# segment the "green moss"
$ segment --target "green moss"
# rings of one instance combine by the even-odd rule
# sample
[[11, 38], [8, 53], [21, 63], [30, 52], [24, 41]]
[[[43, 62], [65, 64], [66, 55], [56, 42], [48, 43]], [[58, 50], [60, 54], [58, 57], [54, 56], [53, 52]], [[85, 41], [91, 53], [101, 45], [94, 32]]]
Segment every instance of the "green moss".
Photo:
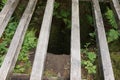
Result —
[[120, 78], [119, 79], [120, 73], [120, 52], [112, 52], [111, 55], [112, 63], [115, 77], [115, 80], [119, 80]]

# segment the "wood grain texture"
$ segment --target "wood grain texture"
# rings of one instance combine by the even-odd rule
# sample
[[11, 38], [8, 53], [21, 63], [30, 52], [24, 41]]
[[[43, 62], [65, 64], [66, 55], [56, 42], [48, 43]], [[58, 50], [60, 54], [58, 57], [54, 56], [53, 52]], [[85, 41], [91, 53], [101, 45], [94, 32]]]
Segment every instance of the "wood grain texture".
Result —
[[71, 37], [71, 67], [70, 76], [70, 80], [81, 80], [81, 63], [80, 48], [80, 28], [79, 21], [80, 23], [79, 18], [79, 0], [72, 0], [72, 22]]
[[[110, 2], [110, 0], [97, 0], [100, 2]], [[91, 0], [78, 0], [81, 1], [87, 1], [91, 2]]]
[[101, 60], [102, 64], [103, 72], [104, 80], [115, 80], [114, 77], [112, 66], [111, 62], [110, 55], [107, 42], [106, 37], [104, 26], [102, 17], [99, 4], [98, 0], [91, 0], [93, 1], [93, 5], [95, 18], [96, 25], [97, 39], [99, 41], [97, 41], [100, 53]]
[[42, 24], [40, 33], [38, 41], [38, 43], [35, 55], [34, 63], [33, 64], [32, 71], [31, 75], [30, 80], [42, 80], [42, 76], [44, 68], [44, 63], [46, 58], [48, 45], [50, 32], [52, 19], [54, 4], [54, 0], [48, 0], [47, 3], [44, 15]]
[[119, 28], [120, 24], [120, 3], [119, 5], [120, 1], [120, 0], [112, 0], [110, 1], [112, 10], [113, 10], [116, 21], [116, 22], [118, 26], [119, 31], [120, 30], [120, 26]]
[[33, 13], [37, 2], [37, 0], [29, 0], [28, 6], [27, 7], [21, 19], [16, 31], [14, 36], [12, 40], [9, 48], [4, 60], [2, 65], [0, 69], [0, 80], [6, 80], [9, 75], [12, 71], [14, 67], [16, 62], [21, 48], [24, 38], [25, 34], [27, 29]]
[[19, 1], [20, 0], [8, 0], [7, 2], [0, 13], [0, 37], [1, 37], [10, 19], [15, 9], [16, 8]]
[[119, 0], [111, 0], [114, 11], [115, 10], [117, 17], [119, 21], [120, 24], [120, 6], [119, 2], [120, 2]]

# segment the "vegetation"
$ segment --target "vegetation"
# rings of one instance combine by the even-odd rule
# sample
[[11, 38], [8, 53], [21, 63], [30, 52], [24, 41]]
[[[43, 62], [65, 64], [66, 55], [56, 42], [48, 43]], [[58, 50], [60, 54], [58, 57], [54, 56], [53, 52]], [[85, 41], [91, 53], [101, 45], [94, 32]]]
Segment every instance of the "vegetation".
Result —
[[113, 67], [115, 78], [115, 80], [119, 80], [120, 76], [119, 78], [120, 74], [120, 63], [119, 65], [120, 59], [120, 53], [118, 52], [113, 52], [112, 51], [111, 56]]
[[55, 1], [54, 8], [55, 12], [54, 10], [54, 16], [58, 19], [62, 20], [69, 30], [71, 27], [71, 22], [69, 18], [70, 14], [70, 11], [65, 9], [59, 9], [60, 7], [60, 3], [56, 2]]
[[110, 45], [109, 46], [110, 52], [112, 63], [113, 68], [115, 77], [115, 80], [119, 80], [120, 72], [119, 74], [120, 70], [120, 64], [117, 64], [120, 62], [120, 58], [119, 51], [120, 51], [119, 46], [120, 42], [119, 44], [120, 34], [117, 23], [116, 22], [113, 11], [109, 8], [107, 8], [107, 10], [105, 14], [106, 19], [107, 17], [108, 23], [109, 23], [111, 27], [110, 28], [107, 32], [106, 34], [107, 36], [108, 42]]
[[[90, 33], [89, 34], [90, 38], [91, 36], [91, 40], [93, 42], [88, 43], [87, 42], [85, 46], [84, 47], [86, 48], [82, 49], [82, 64], [83, 68], [85, 68], [87, 70], [88, 74], [95, 74], [96, 72], [96, 66], [95, 61], [97, 57], [94, 50], [92, 52], [90, 47], [89, 49], [89, 45], [93, 44], [91, 43], [95, 44], [96, 43], [92, 43], [96, 41], [95, 40], [96, 33], [94, 32]], [[120, 35], [116, 21], [114, 15], [113, 11], [109, 8], [107, 6], [107, 10], [104, 15], [108, 21], [108, 22], [110, 26], [110, 27], [107, 31], [106, 29], [106, 34], [108, 43], [111, 43], [116, 41], [119, 40]], [[114, 65], [112, 66], [116, 69], [114, 70], [115, 72], [118, 71], [116, 66], [119, 66], [117, 65], [116, 64], [117, 60], [119, 60], [119, 56], [116, 60], [115, 57], [117, 55], [113, 55], [112, 53], [111, 58], [113, 59], [112, 62]], [[87, 15], [87, 19], [90, 25], [93, 25], [93, 20], [91, 16], [89, 15]], [[117, 72], [115, 76], [117, 76], [117, 78], [119, 74]]]
[[[15, 72], [21, 73], [25, 72], [27, 66], [28, 69], [28, 65], [30, 68], [29, 54], [28, 54], [30, 50], [36, 47], [37, 39], [35, 36], [36, 31], [33, 29], [32, 29], [28, 31], [27, 32], [23, 43], [22, 48], [20, 52], [19, 59], [18, 57], [18, 62], [15, 68]], [[1, 39], [0, 40], [1, 40], [0, 45], [0, 54], [1, 52], [0, 57], [0, 67], [2, 63], [6, 53], [7, 53], [7, 51], [13, 36], [17, 27], [18, 23], [19, 22], [15, 22], [11, 21], [15, 18], [12, 18], [10, 22], [5, 30], [5, 31]]]
[[88, 48], [88, 47], [90, 44], [91, 43], [87, 43], [84, 47], [86, 48], [84, 49], [82, 49], [82, 63], [83, 67], [87, 70], [88, 74], [95, 74], [96, 72], [96, 68], [95, 61], [97, 57], [95, 53], [95, 51], [90, 51]]
[[5, 32], [3, 34], [2, 38], [0, 38], [0, 67], [2, 63], [2, 62], [7, 51], [12, 38], [15, 32], [18, 22], [14, 21], [13, 22], [14, 18], [11, 18], [11, 19], [6, 29], [5, 28]]
[[[92, 77], [96, 75], [97, 71], [97, 67], [96, 64], [97, 66], [96, 61], [97, 57], [96, 52], [96, 48], [94, 47], [96, 43], [95, 44], [96, 40], [95, 41], [96, 34], [94, 30], [93, 17], [92, 17], [90, 12], [89, 11], [83, 15], [85, 15], [86, 16], [82, 18], [86, 19], [86, 26], [90, 27], [88, 29], [90, 28], [92, 30], [89, 30], [86, 34], [88, 37], [89, 35], [89, 40], [86, 41], [81, 51], [82, 54], [81, 55], [82, 60], [81, 65], [82, 63], [82, 69], [84, 69], [86, 73], [84, 76], [85, 79], [88, 80], [88, 79], [89, 77], [90, 79], [89, 80], [91, 80], [91, 77], [93, 79], [95, 79], [95, 77]], [[83, 24], [80, 26], [83, 26], [84, 29], [85, 23], [84, 25], [84, 21], [81, 20], [81, 24]]]
[[20, 52], [20, 54], [18, 58], [17, 64], [14, 71], [16, 73], [25, 73], [27, 69], [28, 70], [30, 68], [31, 64], [29, 58], [29, 54], [30, 50], [35, 48], [37, 44], [37, 38], [35, 36], [35, 32], [36, 32], [33, 28], [32, 30], [28, 30], [25, 36], [24, 42], [23, 43], [22, 48]]
[[0, 12], [6, 3], [7, 1], [7, 0], [1, 0], [0, 7]]
[[105, 14], [106, 18], [107, 18], [109, 23], [111, 26], [111, 27], [106, 34], [107, 36], [108, 43], [110, 43], [114, 41], [119, 39], [120, 34], [118, 30], [117, 24], [112, 10], [109, 8], [107, 8], [107, 10]]
[[[29, 54], [30, 50], [34, 49], [35, 48], [37, 43], [37, 39], [35, 35], [36, 31], [37, 30], [31, 29], [29, 29], [26, 33], [24, 41], [21, 49], [20, 54], [18, 58], [17, 64], [16, 64], [14, 72], [19, 73], [25, 73], [25, 72], [27, 73], [26, 69], [27, 70], [30, 68], [31, 64], [29, 58]], [[19, 18], [20, 20], [20, 16], [19, 14], [15, 12], [14, 16], [16, 17], [12, 17], [9, 22], [1, 38], [0, 39], [0, 66], [1, 66], [5, 56], [9, 47], [11, 41], [16, 30], [18, 24]], [[22, 13], [24, 10], [24, 6], [22, 5], [20, 5], [19, 9], [18, 9], [21, 14], [22, 14]], [[2, 4], [0, 8], [2, 9], [2, 8], [5, 4], [7, 0], [2, 0], [2, 1], [1, 5]]]
[[[36, 47], [37, 43], [37, 39], [35, 35], [36, 34], [36, 30], [32, 29], [29, 29], [26, 33], [23, 43], [22, 48], [21, 48], [17, 63], [14, 70], [15, 73], [29, 73], [29, 72], [31, 69], [31, 63], [29, 59], [30, 56], [29, 55], [30, 51]], [[97, 73], [96, 58], [97, 60], [96, 49], [97, 48], [91, 47], [91, 45], [95, 45], [95, 39], [96, 33], [94, 32], [90, 33], [89, 34], [91, 41], [88, 43], [87, 41], [83, 48], [81, 54], [82, 52], [82, 67], [86, 72], [87, 75], [95, 75]], [[4, 32], [2, 37], [0, 39], [0, 65], [1, 67], [4, 58], [6, 54], [11, 41], [11, 39], [12, 39], [18, 24], [18, 17], [13, 17], [12, 17], [7, 27]], [[113, 43], [114, 41], [118, 41], [120, 36], [119, 29], [118, 31], [118, 26], [115, 19], [113, 11], [108, 7], [107, 6], [107, 10], [104, 15], [104, 16], [107, 20], [109, 24], [110, 28], [106, 30], [106, 34], [108, 43]], [[57, 2], [55, 2], [54, 9], [54, 18], [58, 19], [66, 26], [65, 29], [69, 29], [69, 31], [71, 27], [70, 10], [62, 9], [60, 8], [61, 4]], [[120, 61], [120, 59], [119, 54], [114, 54], [112, 53], [111, 55], [113, 66], [115, 73], [115, 77], [119, 79], [119, 74], [120, 76], [119, 69], [120, 71], [119, 67], [120, 65], [118, 64]], [[93, 26], [93, 19], [91, 15], [85, 15], [87, 25], [89, 24], [89, 26]], [[7, 1], [8, 0], [1, 0], [0, 9], [1, 10]], [[39, 20], [37, 18], [35, 22], [34, 20], [34, 23], [32, 23], [32, 26], [34, 26], [37, 20], [39, 24]], [[19, 9], [21, 12], [24, 8], [24, 6], [20, 5], [22, 6]], [[47, 71], [43, 74], [47, 75], [51, 72]], [[81, 24], [82, 23], [86, 25], [84, 22], [85, 20], [83, 20], [83, 22], [81, 18]], [[40, 6], [42, 6], [43, 7], [41, 3]], [[20, 14], [16, 15], [18, 16]], [[52, 75], [56, 75], [54, 74], [52, 74]], [[86, 12], [85, 9], [84, 11]], [[51, 77], [51, 73], [50, 75]], [[39, 12], [38, 13], [39, 15]]]
[[[85, 49], [82, 49], [82, 65], [85, 69], [86, 71], [87, 69], [88, 74], [95, 74], [96, 72], [96, 67], [95, 63], [96, 57], [95, 51], [90, 51], [89, 48], [88, 48], [91, 43], [86, 43], [85, 47], [84, 45]], [[55, 7], [54, 11], [55, 9], [54, 13], [54, 17], [58, 19], [59, 19], [64, 22], [64, 23], [67, 27], [67, 29], [70, 29], [71, 27], [71, 22], [69, 18], [70, 14], [70, 11], [69, 10], [61, 9], [60, 8], [60, 3], [56, 2], [55, 1], [54, 9]], [[90, 15], [86, 15], [88, 23], [89, 24], [91, 25], [89, 26], [93, 26], [93, 20], [91, 16]], [[93, 33], [91, 33], [90, 36], [96, 36]]]

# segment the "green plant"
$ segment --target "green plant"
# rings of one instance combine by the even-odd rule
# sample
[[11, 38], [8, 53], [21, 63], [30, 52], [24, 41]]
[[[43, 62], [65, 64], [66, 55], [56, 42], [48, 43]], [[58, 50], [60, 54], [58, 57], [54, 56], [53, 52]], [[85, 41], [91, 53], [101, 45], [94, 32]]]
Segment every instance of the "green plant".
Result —
[[117, 24], [112, 10], [108, 8], [107, 7], [107, 12], [105, 14], [106, 18], [107, 18], [110, 25], [112, 26], [110, 30], [109, 28], [109, 31], [106, 33], [108, 42], [109, 43], [119, 39], [120, 34], [118, 30]]
[[89, 33], [89, 35], [92, 39], [95, 38], [96, 34], [95, 31], [91, 33]]
[[60, 3], [56, 2], [55, 1], [54, 8], [54, 14], [53, 14], [57, 19], [61, 19], [67, 27], [68, 29], [71, 28], [71, 22], [69, 18], [70, 14], [70, 11], [69, 10], [61, 9], [60, 8]]
[[2, 64], [3, 60], [5, 56], [6, 55], [0, 55], [0, 67]]
[[4, 55], [7, 51], [7, 41], [2, 41], [4, 42], [0, 43], [0, 52], [1, 54], [0, 55]]
[[31, 31], [27, 31], [24, 41], [22, 47], [21, 51], [19, 56], [20, 56], [18, 59], [19, 61], [22, 60], [24, 61], [28, 59], [27, 55], [29, 54], [26, 54], [30, 51], [28, 50], [35, 48], [37, 44], [37, 40], [36, 42], [37, 38], [35, 37], [35, 33], [36, 31], [32, 29]]
[[[58, 9], [60, 5], [60, 3], [56, 2], [54, 4], [54, 9]], [[55, 15], [55, 12], [54, 13]]]
[[96, 54], [93, 52], [90, 52], [86, 53], [88, 59], [93, 63], [94, 63], [96, 58]]
[[86, 45], [84, 45], [85, 49], [82, 49], [83, 56], [82, 57], [82, 66], [86, 69], [89, 74], [95, 74], [96, 72], [96, 65], [94, 65], [95, 61], [97, 56], [96, 56], [95, 52], [91, 51], [90, 51], [88, 47], [89, 47], [90, 43], [86, 43]]
[[90, 62], [92, 61], [87, 60], [89, 61], [83, 60], [82, 63], [85, 67], [86, 70], [87, 68], [88, 73], [91, 74], [95, 74], [96, 72], [96, 66], [94, 65], [92, 65], [94, 64]]
[[29, 51], [34, 48], [36, 47], [37, 43], [37, 38], [35, 36], [36, 31], [33, 29], [32, 30], [28, 30], [26, 33], [25, 38], [23, 43], [22, 48], [19, 55], [16, 67], [15, 68], [14, 72], [19, 73], [24, 73], [27, 68], [29, 68], [31, 64], [30, 65], [29, 56]]
[[3, 35], [5, 42], [6, 40], [8, 44], [9, 44], [15, 32], [16, 28], [18, 24], [18, 22], [10, 22], [7, 27], [9, 28], [6, 28], [4, 33]]
[[92, 26], [93, 26], [93, 17], [90, 15], [86, 15], [88, 24]]
[[1, 0], [0, 7], [0, 11], [2, 9], [5, 4], [6, 4], [7, 0]]
[[108, 36], [107, 40], [108, 38], [108, 43], [112, 42], [112, 41], [120, 39], [119, 38], [120, 34], [117, 30], [113, 29], [110, 29], [107, 34]]
[[[87, 14], [86, 16], [88, 24], [89, 25], [93, 27], [94, 25], [94, 21], [92, 16]], [[96, 36], [96, 32], [94, 31], [90, 33], [89, 34], [89, 35], [92, 40], [93, 41], [94, 41]]]
[[[16, 64], [15, 71], [16, 72], [22, 73], [25, 72], [26, 69], [30, 66], [29, 55], [28, 54], [29, 50], [30, 50], [36, 46], [37, 42], [36, 40], [37, 40], [35, 36], [35, 33], [36, 31], [32, 29], [31, 31], [27, 31], [24, 41], [22, 47], [18, 60], [18, 62], [20, 62], [17, 66]], [[13, 22], [14, 18], [11, 18], [10, 22], [9, 23], [2, 36], [0, 44], [0, 67], [2, 63], [6, 53], [7, 53], [8, 47], [14, 34], [18, 24], [18, 22], [14, 21]]]
[[113, 11], [109, 8], [107, 6], [107, 10], [105, 14], [105, 15], [108, 20], [108, 21], [114, 29], [117, 29], [118, 28], [117, 25], [114, 15]]
[[2, 0], [2, 4], [6, 4], [7, 0]]
[[9, 22], [7, 27], [4, 32], [1, 38], [0, 39], [1, 40], [0, 45], [0, 67], [2, 63], [5, 55], [7, 53], [8, 47], [15, 32], [18, 22], [12, 20], [15, 18], [11, 18], [10, 22]]
[[[26, 71], [26, 69], [30, 68], [30, 64], [31, 66], [29, 59], [29, 54], [28, 54], [31, 49], [35, 48], [35, 47], [37, 43], [37, 38], [35, 36], [36, 31], [33, 29], [32, 29], [28, 31], [27, 30], [26, 34], [22, 47], [22, 49], [21, 49], [17, 64], [16, 64], [14, 72], [22, 73]], [[11, 41], [16, 30], [18, 24], [19, 16], [17, 13], [14, 15], [17, 15], [17, 17], [12, 17], [7, 26], [1, 38], [0, 39], [0, 65], [1, 67], [4, 58], [6, 54]], [[22, 12], [24, 8], [22, 5], [19, 9], [20, 12]], [[3, 0], [2, 4], [3, 3], [6, 3], [4, 2], [8, 0]], [[1, 4], [0, 6], [2, 6]]]

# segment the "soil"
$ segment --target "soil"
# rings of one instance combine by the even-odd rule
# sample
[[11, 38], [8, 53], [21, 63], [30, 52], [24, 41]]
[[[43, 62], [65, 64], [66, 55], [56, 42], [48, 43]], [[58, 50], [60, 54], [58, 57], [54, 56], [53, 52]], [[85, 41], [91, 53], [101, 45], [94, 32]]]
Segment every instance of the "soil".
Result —
[[51, 78], [56, 78], [56, 80], [60, 79], [61, 80], [69, 80], [69, 76], [70, 66], [70, 55], [62, 54], [61, 55], [48, 53], [47, 56], [45, 64], [45, 67], [43, 80], [51, 80]]
[[[70, 67], [70, 55], [62, 54], [56, 54], [48, 53], [47, 56], [45, 64], [45, 68], [43, 78], [43, 80], [69, 80], [69, 73], [70, 69], [69, 71]], [[29, 80], [29, 75], [25, 74], [13, 74], [13, 77], [12, 75], [11, 80]], [[30, 52], [30, 60], [33, 65], [34, 55], [34, 50]]]
[[11, 77], [12, 78], [8, 80], [29, 80], [29, 75], [23, 74], [13, 74], [13, 76]]

